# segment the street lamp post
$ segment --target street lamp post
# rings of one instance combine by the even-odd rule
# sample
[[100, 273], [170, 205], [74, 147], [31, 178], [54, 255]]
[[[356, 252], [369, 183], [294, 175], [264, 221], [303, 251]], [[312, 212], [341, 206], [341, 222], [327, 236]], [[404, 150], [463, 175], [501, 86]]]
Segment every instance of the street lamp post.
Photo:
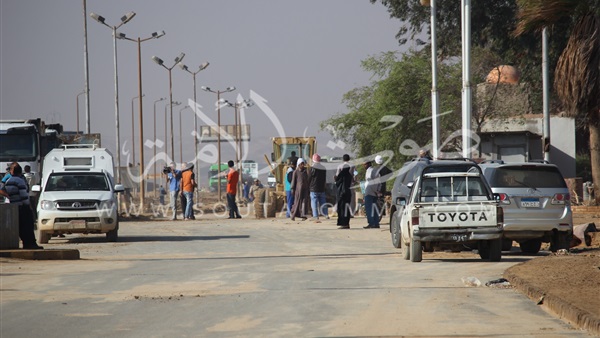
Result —
[[[143, 211], [145, 193], [144, 170], [144, 162], [143, 117], [143, 107], [142, 98], [145, 94], [142, 94], [142, 78], [141, 55], [141, 43], [153, 39], [157, 39], [167, 34], [163, 31], [158, 32], [153, 32], [151, 36], [143, 39], [140, 36], [136, 39], [128, 38], [124, 33], [120, 33], [118, 38], [128, 40], [137, 43], [138, 51], [138, 87], [139, 109], [139, 124], [140, 134], [139, 138], [140, 164], [140, 207]], [[132, 143], [133, 151], [134, 167], [135, 165], [135, 142]], [[133, 107], [132, 110], [132, 138], [134, 137], [133, 132]]]
[[[234, 139], [236, 146], [236, 159], [238, 170], [240, 177], [239, 183], [241, 183], [242, 174], [241, 169], [242, 152], [241, 151], [242, 134], [241, 127], [241, 119], [239, 115], [240, 108], [249, 108], [255, 104], [250, 100], [245, 100], [238, 102], [233, 103], [223, 100], [220, 102], [234, 108], [234, 112], [235, 124], [234, 130], [235, 132]], [[239, 192], [240, 184], [238, 184], [238, 196], [240, 196]]]
[[211, 90], [211, 87], [202, 86], [201, 89], [208, 92], [217, 93], [217, 99], [218, 121], [218, 142], [217, 140], [218, 146], [218, 161], [217, 165], [219, 174], [218, 177], [218, 196], [220, 201], [222, 197], [221, 192], [221, 149], [220, 145], [221, 137], [220, 109], [220, 94], [223, 93], [230, 92], [236, 89], [235, 87], [231, 86], [222, 91], [218, 90], [217, 91]]
[[[154, 145], [153, 150], [154, 148], [153, 164], [154, 170], [154, 174], [153, 187], [154, 193], [153, 195], [156, 199], [157, 193], [156, 185], [157, 183], [156, 178], [157, 174], [156, 165], [156, 145]], [[153, 142], [156, 142], [157, 138], [156, 131], [156, 103], [164, 100], [167, 98], [161, 98], [159, 99], [154, 101], [154, 122], [153, 127], [154, 129]]]
[[76, 96], [76, 134], [79, 135], [79, 130], [80, 132], [79, 125], [79, 97], [87, 92], [83, 91]]
[[[144, 94], [140, 95], [142, 96], [137, 96], [133, 98], [132, 97], [131, 106], [131, 118], [132, 124], [131, 122], [132, 134], [132, 163], [134, 167], [136, 166], [135, 161], [135, 130], [134, 125], [135, 127], [134, 112], [134, 102], [137, 98], [142, 99], [140, 98], [146, 95]], [[140, 106], [141, 108], [141, 103]]]
[[120, 172], [120, 153], [119, 116], [118, 82], [117, 43], [117, 29], [131, 20], [137, 14], [134, 12], [130, 12], [121, 17], [121, 23], [115, 26], [111, 26], [106, 23], [105, 18], [95, 13], [90, 13], [91, 17], [98, 22], [108, 27], [112, 30], [113, 39], [114, 59], [114, 74], [115, 96], [115, 112], [116, 134], [117, 165], [117, 169], [116, 176], [117, 183], [121, 183]]
[[179, 134], [180, 152], [180, 163], [183, 163], [183, 159], [182, 150], [183, 149], [182, 144], [182, 111], [190, 107], [188, 104], [181, 109], [179, 111]]
[[194, 105], [193, 109], [194, 113], [194, 130], [197, 135], [194, 135], [195, 143], [194, 141], [195, 147], [195, 160], [196, 164], [195, 166], [198, 173], [197, 180], [198, 184], [197, 185], [195, 197], [196, 197], [196, 203], [198, 203], [199, 199], [200, 179], [199, 164], [198, 147], [197, 132], [198, 134], [197, 121], [197, 113], [196, 108], [197, 110], [196, 85], [196, 76], [199, 72], [203, 70], [209, 66], [209, 62], [205, 62], [199, 66], [198, 71], [194, 72], [190, 71], [186, 65], [182, 63], [179, 63], [181, 69], [193, 75], [193, 85]]
[[[173, 106], [177, 106], [181, 104], [181, 102], [175, 101], [176, 102], [171, 101], [171, 104], [169, 104], [165, 106], [164, 123], [164, 130], [165, 140], [165, 144], [167, 144], [167, 135], [168, 137], [167, 130], [167, 124], [168, 126], [167, 119], [167, 107], [171, 107], [171, 112]], [[171, 161], [174, 161], [174, 157], [172, 155], [171, 157]], [[172, 124], [171, 126], [171, 132], [173, 129]]]
[[181, 52], [179, 56], [175, 58], [173, 66], [169, 67], [165, 66], [163, 60], [156, 56], [152, 56], [152, 60], [159, 65], [163, 67], [168, 70], [169, 80], [169, 94], [170, 110], [171, 132], [171, 157], [174, 158], [174, 151], [173, 120], [173, 113], [172, 109], [173, 105], [172, 90], [172, 70], [177, 64], [183, 60], [185, 53]]

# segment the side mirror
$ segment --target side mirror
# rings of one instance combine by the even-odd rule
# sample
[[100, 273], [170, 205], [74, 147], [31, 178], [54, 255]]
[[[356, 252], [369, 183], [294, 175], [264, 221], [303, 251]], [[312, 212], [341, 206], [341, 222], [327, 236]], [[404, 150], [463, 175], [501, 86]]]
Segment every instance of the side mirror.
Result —
[[125, 191], [125, 189], [123, 185], [121, 184], [117, 184], [116, 186], [115, 184], [114, 190], [116, 193], [120, 193]]
[[396, 200], [396, 204], [404, 207], [405, 205], [406, 207], [406, 198], [404, 197], [398, 197]]
[[407, 187], [410, 189], [412, 189], [412, 188], [414, 185], [414, 181], [409, 182], [407, 183]]
[[40, 192], [41, 190], [41, 186], [39, 185], [34, 185], [31, 187], [31, 191], [34, 192]]

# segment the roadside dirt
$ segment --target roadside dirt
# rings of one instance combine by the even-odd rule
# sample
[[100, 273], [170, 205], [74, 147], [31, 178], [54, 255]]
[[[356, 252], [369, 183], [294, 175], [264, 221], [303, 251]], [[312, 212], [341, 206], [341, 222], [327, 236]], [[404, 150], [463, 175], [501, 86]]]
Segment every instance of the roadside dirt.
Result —
[[[600, 232], [593, 233], [591, 247], [584, 243], [571, 249], [569, 253], [561, 254], [554, 254], [530, 260], [512, 267], [505, 272], [505, 276], [510, 282], [540, 305], [546, 306], [550, 311], [593, 334], [600, 335]], [[592, 213], [574, 213], [574, 225], [593, 223], [600, 227], [600, 216]]]

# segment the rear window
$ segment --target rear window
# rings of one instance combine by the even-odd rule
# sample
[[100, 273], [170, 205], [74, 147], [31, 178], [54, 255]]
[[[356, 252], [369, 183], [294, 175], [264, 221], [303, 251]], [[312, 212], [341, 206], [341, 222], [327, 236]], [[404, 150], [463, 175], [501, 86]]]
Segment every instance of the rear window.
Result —
[[566, 184], [558, 169], [554, 167], [532, 166], [517, 166], [513, 167], [507, 166], [496, 168], [492, 171], [490, 177], [488, 177], [489, 182], [492, 187], [508, 187], [506, 188], [521, 187], [550, 188], [566, 188]]

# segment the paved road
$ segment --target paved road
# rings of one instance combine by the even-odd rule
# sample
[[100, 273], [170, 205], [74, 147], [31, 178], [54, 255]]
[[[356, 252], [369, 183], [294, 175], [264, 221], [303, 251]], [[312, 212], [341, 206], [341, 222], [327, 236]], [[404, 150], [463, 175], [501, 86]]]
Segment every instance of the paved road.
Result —
[[528, 259], [517, 255], [505, 257], [498, 263], [483, 262], [471, 253], [424, 254], [423, 263], [411, 263], [402, 259], [399, 252], [391, 246], [388, 229], [362, 230], [364, 219], [354, 218], [351, 230], [337, 230], [334, 219], [316, 223], [279, 219], [257, 220], [246, 218], [239, 220], [205, 219], [196, 221], [121, 222], [119, 243], [105, 243], [103, 236], [74, 236], [51, 241], [45, 248], [75, 248], [80, 250], [82, 259], [77, 261], [27, 261], [1, 259], [1, 300], [0, 337], [200, 337], [262, 336], [283, 337], [337, 336], [441, 336], [445, 337], [484, 336], [515, 336], [574, 337], [587, 336], [544, 311], [516, 290], [481, 287], [465, 287], [460, 278], [474, 276], [483, 282], [499, 278], [507, 267]]

